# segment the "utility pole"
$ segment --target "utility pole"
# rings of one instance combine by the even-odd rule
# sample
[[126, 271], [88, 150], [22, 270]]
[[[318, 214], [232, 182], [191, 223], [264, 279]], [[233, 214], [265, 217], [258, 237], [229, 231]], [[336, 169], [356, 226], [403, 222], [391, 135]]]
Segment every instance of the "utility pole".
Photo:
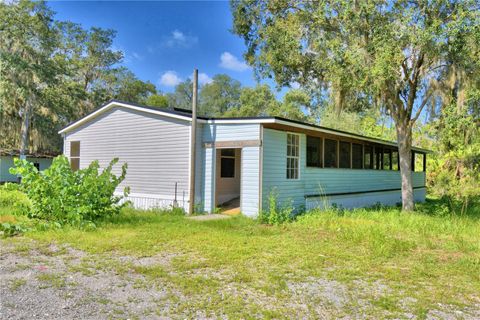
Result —
[[193, 79], [193, 84], [192, 107], [192, 114], [190, 139], [190, 173], [189, 207], [188, 214], [190, 215], [194, 213], [195, 197], [195, 173], [196, 165], [195, 167], [196, 157], [196, 135], [197, 113], [197, 106], [198, 84], [198, 70], [194, 68]]

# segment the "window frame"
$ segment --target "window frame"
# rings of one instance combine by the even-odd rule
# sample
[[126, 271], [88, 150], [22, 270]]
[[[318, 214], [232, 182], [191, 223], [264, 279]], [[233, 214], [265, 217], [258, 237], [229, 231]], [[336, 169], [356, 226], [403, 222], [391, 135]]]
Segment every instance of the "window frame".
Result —
[[[300, 180], [300, 134], [296, 133], [287, 132], [286, 139], [286, 169], [285, 173], [286, 180]], [[293, 154], [289, 155], [289, 150], [295, 150], [298, 152], [293, 152]], [[296, 166], [291, 167], [289, 164], [295, 163], [296, 161]], [[290, 137], [295, 137], [292, 141]], [[289, 175], [293, 172], [293, 177]], [[290, 143], [295, 140], [296, 143]]]

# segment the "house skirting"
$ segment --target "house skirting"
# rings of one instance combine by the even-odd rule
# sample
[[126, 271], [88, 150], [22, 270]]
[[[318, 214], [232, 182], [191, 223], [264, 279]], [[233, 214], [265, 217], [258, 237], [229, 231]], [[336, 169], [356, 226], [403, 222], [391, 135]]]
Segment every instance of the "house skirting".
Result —
[[[175, 200], [174, 197], [166, 195], [149, 194], [137, 193], [132, 193], [125, 197], [123, 201], [130, 201], [131, 205], [136, 209], [148, 210], [149, 209], [171, 209], [174, 205]], [[182, 197], [177, 198], [177, 206], [184, 209], [184, 210], [188, 210], [188, 197], [180, 196]], [[120, 196], [124, 194], [116, 191], [115, 195]]]
[[[378, 204], [390, 206], [395, 205], [402, 202], [400, 189], [391, 189], [387, 190], [383, 190], [363, 192], [342, 193], [321, 195], [313, 195], [305, 197], [305, 206], [308, 211], [316, 208], [323, 209], [335, 206], [348, 209], [372, 206]], [[414, 202], [424, 202], [426, 195], [426, 187], [418, 187], [414, 189]]]

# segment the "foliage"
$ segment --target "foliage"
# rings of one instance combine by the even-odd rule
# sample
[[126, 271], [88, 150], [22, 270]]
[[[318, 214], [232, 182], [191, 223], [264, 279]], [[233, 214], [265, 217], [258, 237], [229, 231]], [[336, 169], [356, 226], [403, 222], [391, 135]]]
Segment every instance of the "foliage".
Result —
[[200, 96], [200, 109], [204, 115], [211, 116], [223, 116], [227, 111], [238, 107], [241, 90], [241, 83], [237, 80], [232, 79], [231, 77], [225, 74], [219, 74], [214, 76], [212, 82], [204, 85], [201, 87]]
[[[92, 162], [87, 168], [72, 172], [68, 159], [62, 155], [53, 160], [51, 167], [40, 172], [29, 162], [25, 160], [15, 159], [15, 167], [10, 170], [12, 174], [20, 175], [22, 179], [20, 188], [28, 197], [33, 205], [27, 217], [57, 223], [61, 225], [67, 224], [78, 225], [84, 225], [91, 224], [100, 218], [117, 214], [124, 205], [120, 204], [122, 197], [114, 195], [114, 191], [124, 179], [126, 174], [127, 164], [123, 165], [119, 177], [112, 173], [113, 167], [119, 160], [113, 159], [101, 173], [98, 161]], [[124, 191], [124, 196], [128, 195], [128, 187]]]
[[412, 138], [412, 131], [425, 106], [432, 102], [433, 93], [441, 90], [450, 79], [449, 75], [455, 74], [457, 81], [447, 89], [460, 88], [477, 78], [480, 71], [477, 55], [480, 49], [480, 19], [477, 1], [419, 1], [415, 2], [400, 0], [390, 2], [333, 0], [300, 2], [291, 0], [275, 2], [233, 0], [231, 4], [234, 18], [234, 32], [243, 37], [247, 46], [245, 57], [248, 63], [254, 66], [258, 77], [274, 77], [278, 86], [288, 86], [295, 82], [319, 95], [328, 95], [330, 104], [337, 109], [346, 109], [358, 111], [373, 106], [387, 112], [394, 120], [400, 156], [403, 208], [408, 211], [413, 209], [413, 188], [410, 162]]
[[284, 223], [293, 221], [294, 217], [293, 212], [293, 207], [290, 205], [279, 207], [277, 199], [278, 198], [275, 190], [272, 190], [269, 195], [268, 201], [269, 203], [268, 211], [261, 211], [258, 219], [261, 223], [275, 225], [279, 225]]
[[85, 115], [100, 105], [111, 99], [121, 99], [143, 104], [150, 94], [156, 94], [156, 88], [152, 83], [141, 81], [130, 71], [123, 67], [115, 67], [123, 60], [123, 52], [113, 49], [113, 41], [116, 31], [94, 27], [87, 29], [73, 22], [56, 20], [54, 13], [45, 2], [37, 1], [20, 0], [0, 2], [0, 126], [0, 148], [18, 150], [23, 145], [32, 152], [44, 152], [51, 153], [61, 151], [61, 137], [56, 133], [65, 125]]
[[149, 106], [154, 106], [162, 108], [167, 108], [169, 105], [167, 96], [160, 94], [152, 94], [146, 99], [145, 104]]
[[457, 105], [451, 104], [443, 107], [441, 115], [434, 123], [433, 131], [436, 136], [438, 143], [435, 147], [438, 155], [429, 163], [431, 167], [428, 176], [428, 183], [432, 192], [436, 195], [447, 200], [452, 211], [458, 207], [456, 203], [461, 202], [459, 213], [464, 215], [469, 206], [480, 203], [480, 129], [477, 123], [476, 115], [472, 112], [466, 112], [463, 110], [459, 109]]
[[31, 203], [27, 196], [23, 192], [16, 190], [13, 184], [0, 187], [0, 212], [3, 214], [10, 214], [16, 216], [26, 215], [30, 212], [31, 208]]
[[[192, 80], [188, 79], [175, 86], [174, 92], [167, 95], [169, 104], [172, 108], [177, 108], [189, 110], [191, 109], [193, 93], [193, 85]], [[202, 114], [201, 108], [198, 113]], [[201, 107], [201, 101], [199, 101], [199, 106]]]

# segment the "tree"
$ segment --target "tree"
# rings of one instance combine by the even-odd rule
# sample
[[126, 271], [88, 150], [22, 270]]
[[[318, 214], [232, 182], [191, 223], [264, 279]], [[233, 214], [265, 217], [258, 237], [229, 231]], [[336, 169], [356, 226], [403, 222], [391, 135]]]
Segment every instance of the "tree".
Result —
[[112, 48], [115, 31], [97, 28], [83, 29], [80, 25], [67, 21], [56, 21], [54, 14], [44, 2], [23, 0], [19, 1], [0, 2], [0, 137], [0, 148], [19, 150], [23, 156], [26, 152], [61, 152], [61, 138], [57, 133], [63, 126], [83, 116], [108, 100], [114, 98], [143, 103], [152, 94], [156, 93], [155, 85], [140, 80], [126, 68], [115, 66], [122, 61], [123, 53]]
[[[414, 209], [411, 164], [412, 129], [438, 86], [438, 82], [444, 82], [446, 70], [462, 61], [471, 61], [473, 51], [478, 55], [478, 41], [479, 27], [478, 2], [473, 0], [455, 1], [409, 1], [405, 0], [387, 1], [358, 1], [332, 0], [299, 2], [292, 0], [269, 2], [257, 2], [242, 0], [235, 0], [231, 3], [234, 19], [234, 32], [243, 37], [248, 48], [245, 57], [248, 63], [254, 66], [258, 77], [273, 76], [280, 87], [296, 82], [313, 91], [325, 90], [338, 109], [354, 108], [368, 104], [386, 111], [394, 121], [399, 151], [402, 186], [402, 207], [406, 212]], [[461, 82], [475, 73], [465, 73]]]
[[[172, 108], [177, 108], [189, 110], [191, 109], [192, 100], [193, 92], [193, 85], [190, 79], [188, 79], [176, 85], [174, 92], [167, 95], [169, 104]], [[200, 100], [198, 105], [201, 105]]]
[[200, 109], [203, 115], [214, 116], [220, 116], [226, 113], [227, 111], [238, 107], [241, 89], [241, 83], [237, 80], [233, 79], [229, 76], [225, 74], [218, 74], [213, 77], [213, 82], [203, 85], [200, 92], [200, 100], [201, 102]]
[[288, 119], [301, 121], [306, 122], [313, 122], [311, 118], [305, 113], [310, 112], [312, 105], [310, 96], [306, 92], [302, 90], [296, 89], [292, 89], [286, 93], [281, 104], [279, 105], [277, 109], [268, 111], [269, 115], [283, 117]]
[[269, 111], [277, 110], [279, 106], [279, 102], [276, 99], [269, 86], [264, 84], [265, 85], [258, 85], [252, 88], [248, 87], [243, 88], [240, 95], [239, 99], [239, 103], [236, 108], [232, 108], [225, 112], [223, 115], [227, 117], [238, 117], [261, 116], [265, 116], [269, 115]]
[[[56, 45], [55, 28], [52, 22], [53, 13], [43, 3], [21, 1], [17, 4], [10, 4], [0, 3], [0, 104], [2, 108], [2, 122], [9, 122], [9, 126], [16, 127], [14, 123], [17, 115], [21, 119], [19, 148], [21, 157], [25, 156], [28, 146], [29, 134], [32, 118], [38, 108], [39, 103], [44, 97], [44, 91], [46, 87], [55, 83], [56, 67], [50, 58], [54, 51]], [[7, 113], [11, 117], [4, 117]]]
[[105, 95], [109, 98], [103, 100], [116, 99], [136, 103], [145, 104], [149, 96], [157, 93], [155, 85], [150, 82], [145, 82], [137, 78], [131, 71], [124, 67], [109, 70], [104, 76], [105, 83], [101, 88], [105, 91]]
[[156, 93], [158, 94], [153, 94], [148, 97], [145, 102], [146, 105], [150, 106], [154, 106], [162, 108], [168, 108], [169, 105], [167, 96], [160, 94]]

